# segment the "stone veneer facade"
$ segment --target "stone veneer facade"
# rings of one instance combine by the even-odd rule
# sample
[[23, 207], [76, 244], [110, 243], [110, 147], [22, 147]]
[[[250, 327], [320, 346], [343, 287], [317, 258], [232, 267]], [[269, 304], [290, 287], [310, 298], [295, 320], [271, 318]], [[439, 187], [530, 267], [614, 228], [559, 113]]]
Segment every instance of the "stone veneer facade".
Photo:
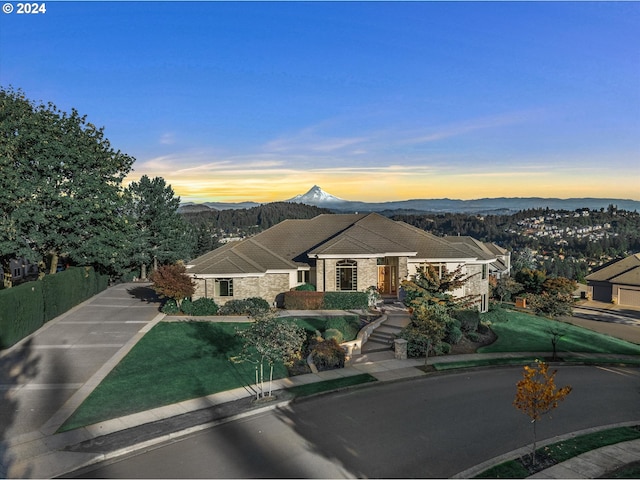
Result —
[[253, 297], [261, 297], [268, 301], [271, 305], [275, 304], [277, 295], [290, 290], [290, 277], [289, 273], [269, 273], [262, 276], [252, 277], [237, 277], [233, 278], [233, 296], [225, 296], [223, 297], [214, 295], [215, 289], [215, 278], [199, 278], [195, 279], [196, 289], [192, 298], [195, 300], [202, 297], [212, 298], [219, 305], [223, 305], [228, 301], [236, 299], [243, 299]]

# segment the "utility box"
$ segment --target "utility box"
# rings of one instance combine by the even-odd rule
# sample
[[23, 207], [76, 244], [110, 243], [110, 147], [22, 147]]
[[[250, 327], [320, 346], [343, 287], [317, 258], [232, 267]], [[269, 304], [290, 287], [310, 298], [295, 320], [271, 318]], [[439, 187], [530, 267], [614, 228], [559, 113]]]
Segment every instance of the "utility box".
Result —
[[526, 308], [526, 298], [522, 297], [516, 297], [515, 302], [515, 304], [516, 308]]

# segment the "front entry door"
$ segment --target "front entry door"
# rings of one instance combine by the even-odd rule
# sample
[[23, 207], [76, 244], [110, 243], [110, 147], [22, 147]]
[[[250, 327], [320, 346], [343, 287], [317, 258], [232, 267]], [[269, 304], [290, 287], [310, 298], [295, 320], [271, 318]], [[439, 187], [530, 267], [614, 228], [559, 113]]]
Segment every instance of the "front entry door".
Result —
[[397, 270], [396, 266], [390, 265], [378, 265], [378, 291], [382, 294], [397, 294], [397, 285], [396, 274]]

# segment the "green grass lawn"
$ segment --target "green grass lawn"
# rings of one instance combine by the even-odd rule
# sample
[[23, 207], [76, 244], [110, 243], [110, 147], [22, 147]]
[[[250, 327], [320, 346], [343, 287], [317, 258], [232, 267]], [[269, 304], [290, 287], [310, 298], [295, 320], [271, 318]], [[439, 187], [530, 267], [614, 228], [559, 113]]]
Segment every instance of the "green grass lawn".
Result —
[[[59, 430], [64, 431], [110, 419], [182, 401], [253, 384], [255, 380], [255, 366], [249, 363], [231, 363], [228, 358], [238, 355], [242, 348], [242, 341], [236, 334], [236, 329], [248, 328], [248, 323], [191, 322], [161, 322], [143, 337], [128, 354], [90, 395]], [[309, 332], [324, 331], [329, 321], [337, 325], [358, 326], [358, 316], [343, 317], [309, 317], [291, 318]], [[275, 365], [274, 379], [287, 377], [287, 371], [283, 365]]]
[[[622, 442], [640, 439], [640, 427], [619, 427], [583, 435], [552, 444], [538, 449], [536, 451], [555, 460], [557, 464], [592, 450]], [[481, 473], [473, 478], [525, 478], [531, 474], [528, 471], [516, 458], [493, 467]], [[625, 474], [631, 470], [637, 472], [637, 465], [634, 469], [624, 469], [620, 474]], [[634, 478], [632, 477], [616, 477], [619, 478]]]
[[[254, 366], [248, 363], [234, 364], [227, 360], [241, 351], [243, 343], [235, 333], [237, 328], [245, 328], [250, 324], [244, 323], [175, 322], [161, 322], [149, 331], [91, 394], [61, 428], [62, 431], [137, 412], [252, 384], [255, 376]], [[278, 364], [274, 371], [274, 378], [283, 378], [288, 374], [284, 366]]]
[[[531, 314], [507, 310], [497, 309], [482, 315], [483, 321], [491, 320], [491, 327], [498, 337], [495, 343], [478, 349], [478, 353], [507, 352], [519, 352], [523, 351], [536, 352], [552, 352], [551, 336], [547, 331], [550, 326], [558, 325], [554, 321], [535, 316]], [[558, 352], [602, 353], [640, 355], [640, 346], [623, 340], [594, 332], [584, 328], [565, 323], [561, 323], [566, 332], [558, 343]]]

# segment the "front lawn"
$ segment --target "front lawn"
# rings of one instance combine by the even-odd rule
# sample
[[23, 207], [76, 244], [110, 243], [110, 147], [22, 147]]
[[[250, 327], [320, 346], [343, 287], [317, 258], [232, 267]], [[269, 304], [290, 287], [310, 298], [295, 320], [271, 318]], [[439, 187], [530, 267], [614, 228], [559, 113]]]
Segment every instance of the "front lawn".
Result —
[[[59, 430], [63, 431], [178, 402], [240, 387], [254, 383], [254, 366], [248, 363], [235, 364], [229, 361], [230, 357], [237, 355], [242, 349], [241, 339], [236, 335], [236, 328], [247, 328], [249, 323], [167, 322], [160, 322], [140, 340], [128, 354], [90, 395]], [[274, 371], [274, 378], [287, 377], [286, 367], [278, 364]]]
[[[250, 323], [223, 323], [190, 321], [186, 322], [161, 322], [145, 335], [61, 427], [60, 432], [138, 412], [253, 384], [255, 380], [255, 366], [249, 363], [232, 363], [229, 358], [238, 355], [242, 348], [242, 341], [236, 334], [236, 328], [245, 329]], [[347, 336], [355, 337], [359, 323], [358, 316], [330, 317], [299, 317], [290, 319], [311, 333], [317, 331], [324, 332], [326, 328], [338, 328]], [[283, 378], [288, 375], [287, 369], [281, 364], [274, 367], [274, 379]]]
[[[491, 321], [491, 327], [498, 338], [493, 344], [479, 348], [477, 353], [510, 352], [552, 352], [551, 335], [547, 332], [550, 327], [558, 326], [558, 322], [522, 312], [499, 309], [483, 314], [482, 321]], [[566, 334], [558, 341], [558, 352], [604, 353], [617, 354], [640, 355], [640, 346], [629, 342], [605, 335], [577, 326], [565, 323], [560, 323]]]

